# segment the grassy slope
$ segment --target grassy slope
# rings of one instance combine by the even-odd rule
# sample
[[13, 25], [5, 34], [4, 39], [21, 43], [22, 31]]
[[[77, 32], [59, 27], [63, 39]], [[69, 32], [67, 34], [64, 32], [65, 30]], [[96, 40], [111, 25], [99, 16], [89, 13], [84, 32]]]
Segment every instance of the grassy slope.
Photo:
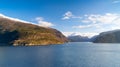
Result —
[[31, 24], [25, 23], [23, 23], [7, 19], [1, 18], [0, 19], [0, 43], [4, 43], [18, 45], [41, 45], [56, 44], [60, 44], [66, 42], [67, 42], [67, 40], [65, 36], [61, 34], [62, 33], [54, 29], [50, 28], [46, 28]]

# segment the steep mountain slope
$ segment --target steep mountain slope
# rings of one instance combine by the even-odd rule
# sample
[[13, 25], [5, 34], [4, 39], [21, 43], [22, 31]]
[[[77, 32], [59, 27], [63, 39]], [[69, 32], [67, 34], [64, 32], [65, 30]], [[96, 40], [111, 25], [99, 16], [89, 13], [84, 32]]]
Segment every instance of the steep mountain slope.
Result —
[[96, 43], [120, 43], [120, 30], [115, 30], [111, 31], [100, 33], [100, 36], [99, 34], [93, 42]]
[[56, 44], [60, 44], [64, 43], [68, 41], [66, 37], [60, 32], [55, 29], [42, 27], [35, 25], [27, 23], [23, 23], [19, 21], [15, 21], [7, 18], [1, 17], [0, 18], [0, 44], [4, 44], [5, 45], [7, 44], [16, 46], [19, 45], [28, 45], [26, 46], [33, 45], [43, 45]]

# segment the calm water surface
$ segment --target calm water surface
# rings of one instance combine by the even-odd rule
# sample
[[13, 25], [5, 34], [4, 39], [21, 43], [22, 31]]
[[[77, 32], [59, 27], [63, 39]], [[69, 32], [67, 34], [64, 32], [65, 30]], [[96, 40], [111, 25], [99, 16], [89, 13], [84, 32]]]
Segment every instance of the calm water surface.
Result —
[[74, 43], [69, 43], [62, 45], [57, 45], [45, 46], [41, 46], [23, 47], [0, 47], [0, 67], [120, 67], [120, 44], [95, 44], [86, 42], [80, 43], [82, 42], [76, 42]]

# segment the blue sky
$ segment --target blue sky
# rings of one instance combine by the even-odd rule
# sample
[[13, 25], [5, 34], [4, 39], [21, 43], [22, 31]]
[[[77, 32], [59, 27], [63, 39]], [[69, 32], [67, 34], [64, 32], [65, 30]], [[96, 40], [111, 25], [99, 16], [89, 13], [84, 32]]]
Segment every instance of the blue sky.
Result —
[[76, 34], [87, 35], [89, 36], [94, 35], [101, 32], [110, 30], [119, 29], [120, 29], [120, 0], [10, 0], [0, 0], [0, 12], [1, 14], [9, 17], [16, 18], [23, 20], [28, 21], [32, 23], [37, 24], [41, 26], [51, 27], [59, 30], [65, 34], [65, 35]]

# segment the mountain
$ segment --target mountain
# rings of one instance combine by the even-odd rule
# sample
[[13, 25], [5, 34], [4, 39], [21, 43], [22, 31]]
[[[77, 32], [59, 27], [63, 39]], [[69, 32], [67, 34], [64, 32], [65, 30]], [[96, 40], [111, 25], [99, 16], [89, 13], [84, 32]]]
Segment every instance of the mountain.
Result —
[[68, 40], [71, 42], [89, 42], [90, 40], [91, 39], [86, 36], [83, 36], [77, 35], [75, 36], [68, 36]]
[[99, 34], [93, 42], [96, 43], [120, 43], [120, 30], [112, 30], [114, 31], [110, 31], [104, 32]]
[[99, 35], [95, 35], [90, 38], [90, 42], [91, 42], [95, 41], [98, 36]]
[[41, 27], [40, 26], [28, 23], [25, 23], [11, 19], [6, 18], [2, 17], [0, 17], [0, 44], [6, 46], [12, 45], [15, 46], [20, 46], [18, 45], [22, 46], [26, 46], [37, 45], [45, 45], [56, 44], [60, 44], [64, 43], [68, 41], [66, 37], [59, 31], [55, 29], [51, 28]]

